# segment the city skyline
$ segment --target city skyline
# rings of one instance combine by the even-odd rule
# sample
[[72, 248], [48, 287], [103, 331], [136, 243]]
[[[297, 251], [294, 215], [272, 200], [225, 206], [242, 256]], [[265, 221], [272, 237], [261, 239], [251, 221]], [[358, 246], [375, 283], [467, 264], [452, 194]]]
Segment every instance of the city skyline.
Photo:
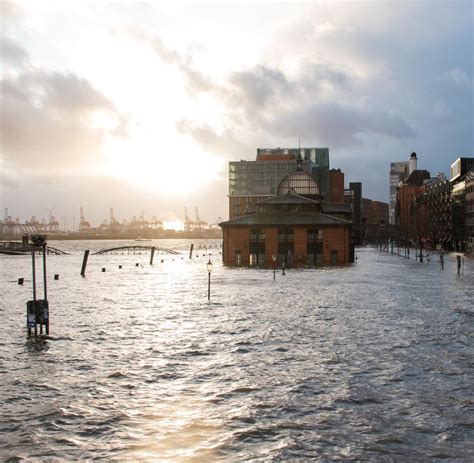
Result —
[[0, 201], [2, 209], [8, 207], [12, 216], [28, 219], [43, 209], [55, 207], [55, 217], [77, 217], [80, 206], [86, 210], [90, 221], [100, 224], [111, 206], [124, 219], [145, 211], [168, 222], [183, 221], [183, 207], [199, 206], [200, 214], [210, 222], [228, 215], [228, 161], [253, 160], [258, 147], [284, 147], [309, 146], [330, 147], [332, 168], [342, 168], [348, 181], [361, 181], [366, 197], [388, 202], [389, 163], [405, 160], [415, 150], [421, 169], [448, 174], [450, 164], [458, 157], [473, 155], [472, 126], [472, 2], [390, 2], [385, 4], [350, 2], [232, 4], [128, 2], [40, 2], [2, 0], [1, 66], [1, 81]]

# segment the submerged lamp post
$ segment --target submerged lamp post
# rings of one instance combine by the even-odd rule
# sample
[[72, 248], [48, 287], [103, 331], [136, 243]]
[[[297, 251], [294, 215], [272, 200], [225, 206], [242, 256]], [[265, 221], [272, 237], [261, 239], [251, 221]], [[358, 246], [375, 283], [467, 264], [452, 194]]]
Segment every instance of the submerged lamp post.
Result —
[[276, 264], [277, 257], [276, 254], [272, 254], [273, 268], [273, 279], [275, 280]]
[[210, 300], [210, 282], [212, 269], [213, 265], [210, 259], [206, 265], [208, 273], [208, 300]]

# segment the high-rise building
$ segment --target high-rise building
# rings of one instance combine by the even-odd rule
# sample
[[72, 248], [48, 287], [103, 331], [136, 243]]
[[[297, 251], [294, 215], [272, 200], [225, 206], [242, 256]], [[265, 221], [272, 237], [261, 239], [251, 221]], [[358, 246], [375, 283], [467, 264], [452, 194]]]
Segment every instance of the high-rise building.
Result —
[[396, 213], [397, 193], [397, 189], [400, 183], [406, 180], [409, 175], [415, 170], [417, 169], [417, 157], [415, 152], [413, 152], [410, 157], [410, 161], [403, 161], [391, 163], [389, 182], [389, 190], [390, 194], [389, 207], [389, 222], [392, 226], [396, 224]]

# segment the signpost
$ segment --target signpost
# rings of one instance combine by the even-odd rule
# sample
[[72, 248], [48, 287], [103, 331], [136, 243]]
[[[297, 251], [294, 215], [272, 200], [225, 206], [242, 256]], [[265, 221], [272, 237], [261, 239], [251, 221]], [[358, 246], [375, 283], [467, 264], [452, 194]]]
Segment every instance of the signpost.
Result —
[[[43, 334], [43, 326], [46, 335], [49, 335], [49, 303], [47, 299], [47, 283], [46, 260], [47, 248], [46, 241], [46, 237], [42, 235], [34, 235], [31, 239], [32, 269], [33, 291], [33, 300], [27, 301], [27, 325], [28, 335], [30, 336], [34, 329], [34, 335], [37, 336], [38, 332], [38, 324], [39, 326], [40, 334]], [[37, 299], [36, 284], [36, 268], [35, 255], [38, 249], [42, 249], [43, 261], [43, 287], [44, 295], [43, 299]]]

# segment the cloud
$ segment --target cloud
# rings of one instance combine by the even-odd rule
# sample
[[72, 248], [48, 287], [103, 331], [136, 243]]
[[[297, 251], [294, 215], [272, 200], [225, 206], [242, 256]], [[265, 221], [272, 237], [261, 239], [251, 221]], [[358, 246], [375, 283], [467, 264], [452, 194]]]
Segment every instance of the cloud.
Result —
[[10, 0], [0, 0], [0, 12], [3, 19], [17, 19], [23, 15], [23, 11], [21, 7], [15, 2]]
[[248, 111], [256, 109], [265, 109], [271, 102], [280, 97], [286, 98], [290, 96], [294, 87], [290, 83], [282, 71], [277, 68], [271, 68], [260, 65], [249, 71], [234, 72], [228, 77], [228, 82], [233, 91], [233, 97], [231, 103], [234, 104], [237, 102]]
[[0, 56], [3, 62], [11, 66], [16, 67], [20, 66], [21, 68], [28, 60], [28, 54], [26, 50], [20, 45], [3, 34], [0, 38]]
[[186, 80], [188, 91], [191, 94], [195, 92], [206, 92], [214, 88], [214, 85], [210, 79], [193, 67], [191, 56], [183, 54], [169, 48], [159, 36], [149, 33], [142, 29], [133, 29], [129, 30], [128, 35], [147, 44], [163, 62], [176, 66], [182, 74]]
[[[111, 101], [98, 91], [85, 79], [69, 72], [48, 72], [34, 68], [30, 65], [27, 69], [19, 69], [15, 75], [4, 77], [1, 81], [1, 100], [2, 110], [0, 114], [1, 152], [5, 164], [15, 166], [34, 166], [40, 169], [68, 166], [73, 167], [84, 166], [88, 163], [100, 162], [105, 141], [107, 136], [127, 136], [127, 121], [124, 115], [120, 113]], [[8, 41], [12, 56], [19, 57], [25, 61], [25, 54], [19, 46], [12, 41]]]
[[466, 72], [458, 68], [454, 68], [446, 72], [443, 77], [445, 81], [451, 82], [458, 86], [462, 87], [473, 88], [473, 81], [472, 77], [470, 78]]
[[228, 159], [231, 159], [240, 156], [248, 150], [248, 148], [232, 130], [226, 129], [220, 133], [205, 123], [202, 123], [183, 119], [177, 122], [176, 127], [178, 132], [189, 135], [201, 146], [207, 151], [210, 151], [218, 154]]
[[321, 140], [325, 140], [332, 148], [350, 147], [352, 145], [359, 145], [362, 141], [358, 138], [358, 134], [375, 134], [398, 138], [414, 137], [415, 133], [399, 115], [371, 108], [357, 107], [332, 102], [324, 104], [310, 104], [283, 114], [277, 115], [270, 121], [267, 130], [271, 132], [276, 131], [282, 134], [290, 136], [296, 134], [308, 139], [316, 137]]
[[[188, 133], [205, 149], [218, 149], [223, 153], [235, 153], [240, 158], [242, 153], [237, 153], [249, 140], [272, 140], [276, 138], [295, 139], [300, 136], [308, 140], [321, 140], [326, 147], [339, 148], [362, 143], [359, 134], [370, 134], [396, 138], [410, 138], [415, 135], [415, 131], [400, 114], [370, 105], [352, 101], [350, 93], [352, 89], [354, 80], [346, 71], [320, 63], [306, 63], [291, 80], [279, 67], [256, 66], [252, 69], [230, 74], [224, 85], [213, 87], [213, 93], [220, 97], [228, 122], [221, 132], [226, 136], [220, 135], [204, 123], [197, 121], [188, 121], [179, 125], [179, 131]], [[245, 139], [245, 142], [238, 143], [238, 139]]]

